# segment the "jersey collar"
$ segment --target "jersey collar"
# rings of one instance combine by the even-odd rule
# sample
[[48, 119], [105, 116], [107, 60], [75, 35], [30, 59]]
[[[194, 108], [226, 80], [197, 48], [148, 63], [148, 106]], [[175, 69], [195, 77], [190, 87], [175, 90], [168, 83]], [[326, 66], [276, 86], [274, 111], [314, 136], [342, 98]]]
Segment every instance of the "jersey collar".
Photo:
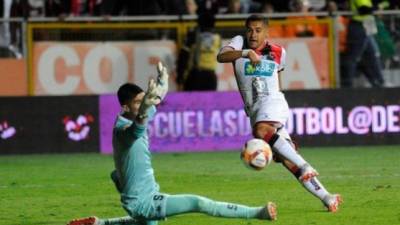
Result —
[[268, 43], [267, 39], [265, 39], [263, 45], [262, 45], [256, 49], [254, 50], [258, 55], [262, 55], [262, 52], [265, 47]]

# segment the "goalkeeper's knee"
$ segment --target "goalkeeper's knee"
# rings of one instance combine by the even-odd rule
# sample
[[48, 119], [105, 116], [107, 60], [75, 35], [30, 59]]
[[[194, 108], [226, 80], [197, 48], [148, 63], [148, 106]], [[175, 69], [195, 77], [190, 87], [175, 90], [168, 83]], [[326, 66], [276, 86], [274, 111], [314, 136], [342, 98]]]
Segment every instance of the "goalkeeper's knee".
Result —
[[218, 203], [210, 199], [203, 197], [199, 197], [198, 200], [198, 206], [199, 212], [205, 213], [212, 216], [220, 216], [217, 211]]
[[121, 189], [119, 180], [118, 175], [116, 170], [113, 170], [110, 175], [111, 178], [114, 183], [116, 188], [119, 193], [123, 192], [122, 191]]

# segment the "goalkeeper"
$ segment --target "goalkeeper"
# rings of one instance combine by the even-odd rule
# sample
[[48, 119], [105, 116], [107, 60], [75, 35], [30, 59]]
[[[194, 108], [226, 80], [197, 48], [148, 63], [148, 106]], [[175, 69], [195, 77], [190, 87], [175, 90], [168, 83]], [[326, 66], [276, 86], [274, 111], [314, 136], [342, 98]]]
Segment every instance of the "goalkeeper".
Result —
[[96, 217], [91, 217], [73, 220], [68, 225], [117, 225], [121, 224], [156, 225], [158, 220], [161, 220], [167, 217], [185, 213], [199, 212], [218, 217], [241, 218], [253, 218], [265, 220], [276, 220], [277, 213], [275, 204], [271, 202], [262, 207], [250, 207], [236, 204], [214, 201], [204, 197], [189, 194], [171, 195], [160, 193], [159, 186], [155, 180], [153, 169], [151, 163], [151, 154], [149, 150], [149, 145], [146, 126], [154, 115], [156, 111], [155, 105], [159, 104], [163, 99], [168, 89], [168, 75], [167, 70], [160, 62], [157, 68], [159, 73], [157, 81], [150, 80], [147, 91], [143, 92], [141, 88], [134, 84], [125, 84], [120, 87], [118, 91], [118, 99], [122, 107], [122, 113], [117, 116], [113, 132], [114, 161], [116, 170], [111, 173], [111, 177], [115, 184], [121, 196], [122, 205], [129, 215], [125, 217], [106, 219], [100, 219]]

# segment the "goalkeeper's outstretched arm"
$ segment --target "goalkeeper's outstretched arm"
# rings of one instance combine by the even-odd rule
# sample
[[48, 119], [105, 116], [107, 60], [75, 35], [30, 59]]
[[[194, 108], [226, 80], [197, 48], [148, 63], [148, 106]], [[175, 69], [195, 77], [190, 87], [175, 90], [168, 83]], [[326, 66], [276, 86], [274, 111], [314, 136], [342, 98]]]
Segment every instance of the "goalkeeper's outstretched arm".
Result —
[[156, 81], [152, 79], [149, 81], [148, 88], [144, 96], [140, 106], [138, 115], [136, 117], [136, 121], [140, 124], [144, 124], [147, 120], [148, 115], [148, 111], [150, 107], [155, 106], [161, 103], [164, 99], [168, 91], [168, 85], [169, 75], [167, 71], [167, 69], [160, 61], [157, 66], [158, 76]]

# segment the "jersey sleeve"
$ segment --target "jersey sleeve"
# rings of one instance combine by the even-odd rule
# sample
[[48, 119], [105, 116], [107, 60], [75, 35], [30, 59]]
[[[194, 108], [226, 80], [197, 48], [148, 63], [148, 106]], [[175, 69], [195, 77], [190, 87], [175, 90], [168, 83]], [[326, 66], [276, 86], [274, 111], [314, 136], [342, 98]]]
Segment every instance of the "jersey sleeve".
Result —
[[280, 58], [281, 56], [280, 63], [278, 68], [278, 72], [280, 72], [284, 70], [286, 65], [286, 51], [282, 46], [281, 50], [281, 54]]
[[132, 121], [131, 123], [127, 124], [121, 124], [121, 123], [114, 127], [114, 135], [116, 139], [123, 143], [131, 143], [142, 136], [144, 136], [146, 131], [146, 126], [144, 123], [143, 125], [136, 122], [137, 121]]
[[156, 108], [157, 107], [153, 106], [148, 109], [147, 113], [148, 117], [145, 123], [144, 124], [140, 124], [134, 120], [132, 121], [122, 117], [123, 116], [119, 116], [117, 120], [116, 124], [114, 128], [114, 136], [120, 141], [127, 144], [132, 142], [141, 137], [146, 135], [148, 123], [154, 118], [156, 112]]
[[226, 47], [229, 47], [234, 49], [235, 50], [242, 50], [243, 46], [243, 41], [244, 41], [242, 36], [238, 35], [239, 36], [236, 36], [230, 40], [228, 44], [223, 46], [222, 46], [221, 50], [222, 49]]
[[148, 119], [146, 123], [146, 127], [147, 125], [148, 122], [153, 120], [155, 115], [157, 111], [155, 106], [151, 106], [147, 111]]

